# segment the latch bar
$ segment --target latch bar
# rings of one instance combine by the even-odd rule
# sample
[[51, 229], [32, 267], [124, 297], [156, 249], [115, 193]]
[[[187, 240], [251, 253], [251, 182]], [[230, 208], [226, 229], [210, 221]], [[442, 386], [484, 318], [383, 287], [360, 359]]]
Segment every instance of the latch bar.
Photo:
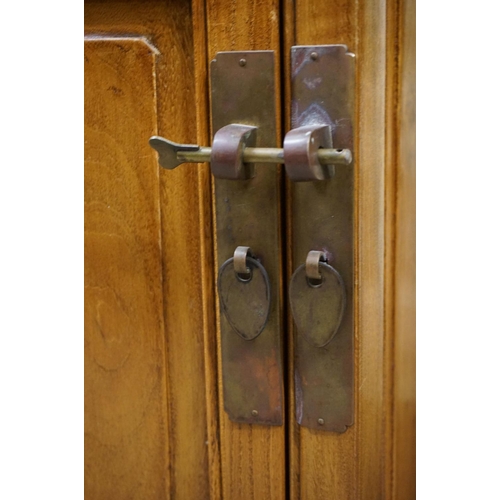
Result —
[[[175, 154], [160, 162], [163, 167], [168, 169], [172, 169], [184, 163], [202, 163], [211, 161], [212, 147], [202, 147], [195, 145], [182, 145], [158, 136], [155, 136], [150, 139], [150, 144], [161, 154], [162, 148], [171, 148]], [[248, 147], [243, 150], [243, 161], [246, 163], [262, 163], [285, 164], [284, 152], [284, 148], [254, 148]], [[352, 160], [352, 155], [349, 149], [326, 149], [321, 149], [317, 152], [320, 163], [325, 166], [330, 164], [349, 165]]]

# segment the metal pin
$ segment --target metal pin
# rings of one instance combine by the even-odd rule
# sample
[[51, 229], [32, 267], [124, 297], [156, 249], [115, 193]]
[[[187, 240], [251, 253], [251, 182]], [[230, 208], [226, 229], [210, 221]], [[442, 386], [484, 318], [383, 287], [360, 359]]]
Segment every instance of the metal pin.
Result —
[[252, 410], [252, 412], [251, 412], [253, 417], [257, 417], [258, 415], [258, 411], [256, 410]]
[[320, 426], [324, 425], [325, 422], [324, 419], [320, 418], [318, 418], [318, 423]]
[[246, 59], [243, 58], [239, 60], [239, 64], [242, 68], [243, 67], [246, 65]]
[[313, 52], [310, 54], [310, 58], [315, 61], [316, 60], [318, 59], [318, 54], [317, 52]]

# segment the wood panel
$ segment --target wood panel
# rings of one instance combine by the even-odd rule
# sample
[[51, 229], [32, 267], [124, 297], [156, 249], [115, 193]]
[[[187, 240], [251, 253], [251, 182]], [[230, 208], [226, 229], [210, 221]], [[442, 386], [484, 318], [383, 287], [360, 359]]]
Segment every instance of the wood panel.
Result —
[[[86, 484], [88, 498], [317, 498], [414, 498], [414, 230], [414, 93], [413, 0], [315, 0], [282, 0], [262, 0], [238, 3], [233, 0], [120, 2], [111, 0], [86, 2], [86, 33], [95, 38], [86, 67], [86, 216]], [[221, 404], [219, 342], [215, 327], [214, 278], [210, 174], [207, 167], [185, 165], [173, 172], [158, 171], [155, 155], [146, 141], [155, 132], [179, 142], [208, 143], [208, 62], [218, 51], [274, 49], [277, 56], [276, 78], [281, 78], [284, 97], [285, 130], [289, 130], [289, 50], [292, 44], [323, 44], [344, 43], [356, 54], [358, 95], [356, 189], [357, 252], [356, 257], [356, 423], [344, 434], [330, 434], [299, 428], [294, 421], [293, 365], [289, 363], [289, 428], [238, 425], [229, 421]], [[286, 334], [289, 361], [293, 359], [292, 327]], [[285, 66], [281, 77], [280, 42]]]
[[168, 435], [166, 403], [165, 346], [163, 326], [158, 171], [145, 143], [135, 139], [156, 130], [156, 105], [154, 92], [155, 50], [142, 39], [133, 39], [90, 41], [85, 42], [85, 356], [85, 485], [87, 498], [166, 498], [168, 489], [165, 472], [169, 465], [167, 450]]
[[[256, 498], [277, 499], [285, 498], [286, 481], [285, 426], [276, 427], [236, 424], [230, 421], [221, 405], [220, 410], [220, 437], [222, 464], [222, 486], [223, 498], [243, 500]], [[232, 50], [276, 50], [276, 78], [280, 78], [280, 29], [279, 2], [275, 0], [259, 0], [252, 2], [237, 2], [233, 0], [209, 0], [206, 4], [206, 19], [208, 31], [208, 60], [212, 60], [217, 52]], [[280, 111], [280, 96], [276, 95], [276, 109]], [[281, 304], [278, 309], [282, 315]], [[280, 125], [278, 121], [277, 126], [279, 131]], [[219, 390], [222, 395], [222, 386]]]
[[394, 361], [386, 366], [387, 381], [386, 388], [386, 489], [388, 497], [405, 500], [416, 498], [415, 449], [415, 249], [415, 2], [411, 0], [390, 0], [387, 5], [387, 67], [386, 160], [386, 343], [387, 357]]
[[[385, 0], [352, 2], [340, 0], [300, 0], [286, 2], [284, 15], [285, 37], [285, 52], [294, 44], [346, 44], [356, 56], [357, 71], [356, 180], [356, 221], [357, 241], [355, 281], [358, 285], [355, 296], [356, 390], [355, 425], [343, 434], [329, 434], [300, 428], [295, 424], [290, 427], [291, 498], [391, 498], [393, 407], [394, 396], [393, 347], [394, 246], [395, 220], [391, 213], [394, 209], [394, 156], [387, 155], [386, 150], [393, 150], [393, 141], [398, 140], [399, 132], [388, 107], [395, 105], [393, 99], [387, 99], [387, 60], [392, 71], [393, 60], [397, 55], [397, 37], [391, 38], [387, 31], [387, 6]], [[291, 415], [293, 410], [293, 365], [289, 370]], [[412, 225], [407, 213], [400, 219]], [[289, 347], [289, 360], [293, 359], [293, 347]], [[386, 136], [386, 122], [392, 127]], [[412, 265], [410, 256], [404, 265]], [[411, 304], [411, 295], [403, 294]], [[407, 467], [403, 475], [412, 473]], [[293, 337], [289, 334], [289, 345]]]
[[357, 41], [356, 53], [359, 58], [357, 75], [359, 128], [358, 133], [359, 154], [358, 177], [358, 275], [358, 322], [357, 334], [359, 350], [358, 366], [357, 443], [358, 498], [375, 499], [387, 497], [384, 480], [386, 470], [384, 442], [384, 363], [391, 363], [390, 359], [384, 356], [384, 335], [385, 239], [384, 226], [385, 204], [385, 133], [386, 37], [386, 5], [384, 0], [374, 2], [366, 1], [360, 2], [358, 14], [356, 35]]
[[[212, 204], [212, 177], [209, 164], [205, 164], [199, 171], [198, 191], [200, 211], [199, 215], [200, 225], [205, 241], [211, 245], [202, 245], [200, 256], [201, 260], [201, 273], [204, 286], [202, 291], [204, 308], [203, 313], [205, 327], [204, 336], [206, 359], [205, 367], [207, 419], [210, 480], [210, 499], [215, 500], [222, 498], [222, 479], [220, 445], [219, 416], [220, 403], [218, 389], [217, 351], [218, 347], [216, 330], [215, 275], [214, 271], [215, 259], [213, 243]], [[207, 31], [206, 8], [204, 0], [193, 0], [192, 5], [192, 20], [194, 51], [194, 69], [195, 97], [197, 132], [197, 144], [210, 144], [208, 84], [209, 80], [208, 67]]]
[[[386, 131], [385, 135], [386, 149], [386, 165], [385, 174], [386, 192], [386, 209], [385, 224], [386, 258], [385, 279], [388, 286], [385, 287], [385, 342], [386, 358], [394, 360], [394, 298], [395, 270], [396, 191], [397, 157], [398, 151], [397, 142], [399, 122], [398, 116], [399, 84], [398, 66], [399, 12], [400, 0], [387, 0], [387, 23], [386, 27], [387, 51], [386, 102]], [[394, 441], [393, 431], [394, 425], [394, 363], [386, 363], [384, 376], [386, 382], [384, 386], [385, 406], [385, 459], [386, 463], [385, 484], [385, 490], [389, 499], [393, 490], [393, 473], [394, 463], [393, 459]]]
[[[355, 448], [355, 427], [351, 427], [343, 434], [321, 432], [299, 427], [294, 418], [295, 408], [294, 368], [293, 364], [294, 324], [293, 319], [290, 315], [287, 342], [289, 349], [289, 391], [291, 420], [289, 433], [290, 451], [290, 490], [292, 499], [309, 498], [321, 499], [332, 498], [349, 498], [356, 489], [356, 477], [355, 462], [348, 458], [353, 455]], [[285, 25], [293, 25], [293, 29], [287, 29], [288, 35], [285, 39], [284, 52], [289, 53], [291, 45], [306, 45], [342, 43], [348, 45], [349, 50], [354, 52], [355, 28], [354, 5], [343, 2], [325, 1], [319, 2], [300, 1], [293, 3], [287, 3], [285, 13]], [[291, 214], [291, 187], [288, 182], [287, 186], [288, 214]], [[285, 69], [285, 85], [289, 84], [290, 66]], [[289, 242], [288, 248], [292, 248], [293, 233], [288, 229]], [[288, 267], [288, 280], [295, 269]], [[289, 107], [290, 97], [288, 97], [284, 106]], [[292, 264], [292, 257], [288, 256], [286, 261]], [[293, 227], [290, 219], [287, 228]], [[288, 116], [288, 129], [290, 124]]]
[[416, 497], [416, 478], [415, 474], [416, 460], [416, 379], [416, 289], [415, 263], [416, 259], [416, 156], [415, 104], [416, 100], [415, 77], [416, 67], [415, 0], [402, 0], [399, 12], [399, 60], [398, 69], [399, 85], [398, 128], [399, 134], [397, 138], [398, 154], [396, 184], [397, 190], [395, 232], [394, 344], [394, 412], [393, 497], [399, 500], [410, 500]]
[[[184, 165], [175, 171], [159, 170], [159, 179], [150, 196], [159, 198], [157, 212], [160, 222], [159, 232], [155, 234], [161, 257], [160, 280], [163, 292], [164, 339], [166, 344], [164, 360], [158, 360], [158, 366], [166, 370], [165, 409], [168, 419], [157, 423], [164, 428], [164, 438], [160, 441], [169, 457], [161, 473], [168, 485], [167, 494], [168, 498], [220, 498], [220, 464], [218, 430], [218, 412], [213, 276], [213, 258], [211, 216], [211, 195], [207, 166]], [[196, 45], [193, 36], [193, 19], [189, 2], [161, 1], [122, 2], [111, 0], [85, 3], [85, 25], [87, 34], [94, 37], [142, 36], [156, 49], [155, 63], [157, 133], [178, 142], [194, 143], [206, 128], [206, 116], [196, 114], [195, 97], [195, 51], [205, 33], [197, 33]], [[144, 146], [143, 156], [158, 168], [156, 155], [146, 142], [155, 130], [144, 130], [129, 139]], [[128, 120], [137, 121], [132, 110], [123, 110]], [[137, 102], [148, 103], [148, 95], [137, 96]]]

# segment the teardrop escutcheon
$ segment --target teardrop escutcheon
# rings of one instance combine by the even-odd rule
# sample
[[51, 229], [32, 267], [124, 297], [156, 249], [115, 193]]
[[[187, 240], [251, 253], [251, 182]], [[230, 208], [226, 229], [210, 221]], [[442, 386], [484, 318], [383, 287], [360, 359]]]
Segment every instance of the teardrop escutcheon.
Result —
[[322, 279], [321, 284], [313, 285], [308, 281], [304, 264], [298, 267], [292, 277], [289, 289], [291, 310], [298, 332], [306, 339], [308, 343], [316, 347], [323, 347], [330, 343], [336, 334], [342, 321], [346, 305], [346, 295], [345, 286], [341, 276], [333, 267], [320, 261], [319, 268]]
[[258, 337], [265, 327], [269, 318], [270, 306], [270, 282], [266, 271], [260, 262], [251, 257], [247, 257], [246, 262], [251, 273], [250, 278], [240, 277], [234, 270], [233, 258], [228, 259], [220, 268], [217, 284], [221, 310], [234, 331], [245, 340], [252, 340]]

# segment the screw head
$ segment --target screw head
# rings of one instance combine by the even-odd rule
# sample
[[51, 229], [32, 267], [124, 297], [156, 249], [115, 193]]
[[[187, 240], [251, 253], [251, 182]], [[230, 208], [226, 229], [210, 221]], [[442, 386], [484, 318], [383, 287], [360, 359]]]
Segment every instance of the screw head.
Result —
[[323, 424], [324, 426], [325, 421], [324, 423], [324, 419], [320, 418], [318, 418], [318, 424], [322, 426]]
[[243, 67], [246, 65], [246, 59], [243, 58], [239, 60], [239, 64], [242, 68]]
[[316, 60], [318, 59], [318, 54], [317, 52], [313, 52], [310, 54], [310, 58], [315, 61]]
[[252, 410], [252, 411], [251, 413], [253, 417], [257, 417], [258, 415], [258, 411], [256, 410]]

